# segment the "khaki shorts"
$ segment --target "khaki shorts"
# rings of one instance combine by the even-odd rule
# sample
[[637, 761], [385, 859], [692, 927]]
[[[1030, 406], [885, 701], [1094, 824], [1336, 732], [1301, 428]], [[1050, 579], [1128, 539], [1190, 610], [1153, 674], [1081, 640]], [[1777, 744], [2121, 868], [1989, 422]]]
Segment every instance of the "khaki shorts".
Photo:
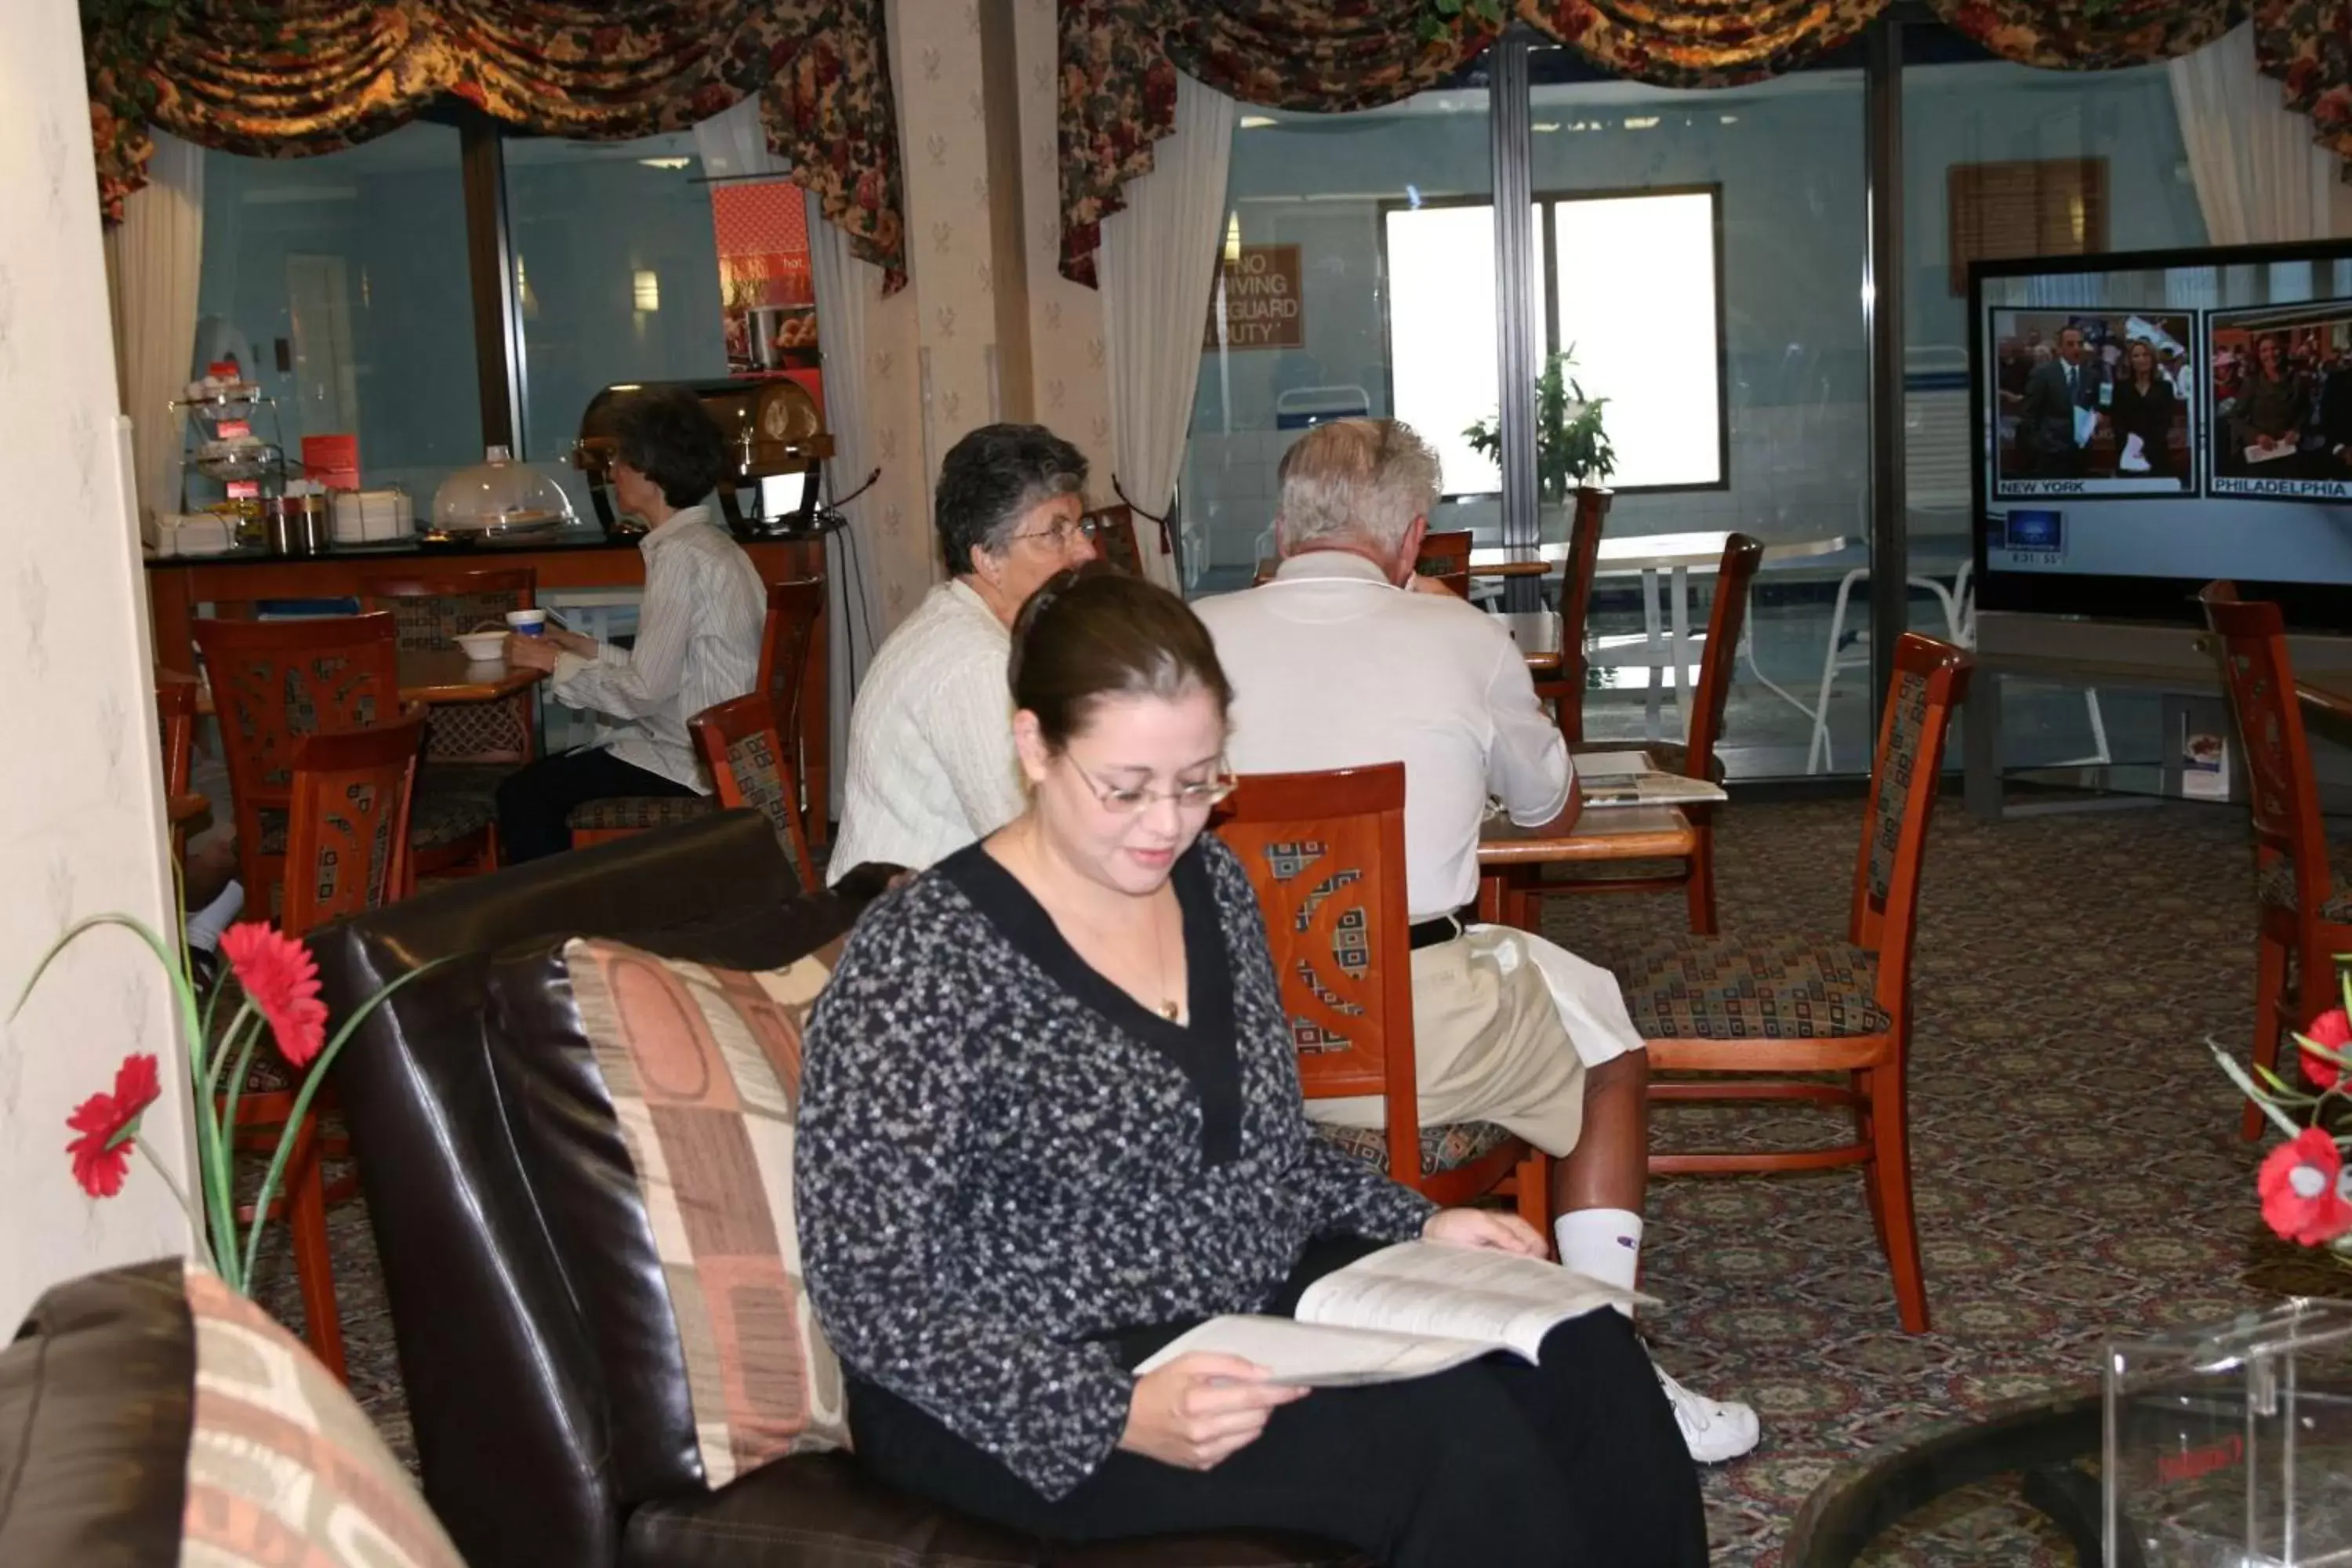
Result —
[[[1412, 953], [1419, 1121], [1425, 1126], [1475, 1121], [1496, 1121], [1556, 1158], [1570, 1153], [1580, 1133], [1587, 1062], [1596, 1065], [1640, 1044], [1612, 977], [1545, 942], [1507, 928], [1474, 925], [1458, 939]], [[1377, 1096], [1308, 1100], [1307, 1113], [1315, 1120], [1343, 1127], [1383, 1126], [1385, 1102]]]

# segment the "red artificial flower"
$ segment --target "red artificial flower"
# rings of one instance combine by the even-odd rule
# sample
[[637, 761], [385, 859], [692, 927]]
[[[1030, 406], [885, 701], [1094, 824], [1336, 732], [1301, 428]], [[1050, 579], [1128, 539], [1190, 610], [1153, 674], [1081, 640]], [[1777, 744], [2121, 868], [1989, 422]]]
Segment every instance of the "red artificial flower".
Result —
[[80, 1135], [68, 1143], [75, 1181], [92, 1197], [111, 1197], [121, 1191], [135, 1144], [141, 1116], [161, 1095], [157, 1059], [152, 1053], [128, 1056], [118, 1068], [113, 1093], [94, 1093], [68, 1117], [68, 1126]]
[[300, 1068], [317, 1056], [323, 1044], [328, 1010], [319, 998], [320, 982], [316, 963], [302, 943], [260, 922], [243, 922], [233, 926], [221, 936], [219, 946], [243, 990], [268, 1023], [279, 1051], [289, 1065]]
[[2343, 1074], [2340, 1063], [2317, 1052], [2313, 1047], [2341, 1053], [2352, 1045], [2352, 1019], [2347, 1019], [2347, 1009], [2339, 1007], [2319, 1015], [2298, 1037], [2299, 1058], [2305, 1077], [2323, 1090], [2336, 1087]]
[[2352, 1204], [2342, 1191], [2342, 1159], [2332, 1137], [2321, 1129], [2310, 1128], [2272, 1151], [2263, 1162], [2257, 1177], [2263, 1218], [2278, 1235], [2304, 1246], [2323, 1246], [2352, 1230]]

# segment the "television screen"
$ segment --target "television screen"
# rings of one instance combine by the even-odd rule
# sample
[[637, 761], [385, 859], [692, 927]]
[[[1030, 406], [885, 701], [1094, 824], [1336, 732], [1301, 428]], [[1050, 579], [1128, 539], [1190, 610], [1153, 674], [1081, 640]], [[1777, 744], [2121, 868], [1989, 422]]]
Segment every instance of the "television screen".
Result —
[[2217, 577], [2280, 602], [2294, 626], [2352, 631], [2352, 241], [1985, 263], [1971, 273], [1971, 407], [1976, 423], [1979, 603], [1986, 608], [2138, 619], [2198, 620], [2195, 591]]

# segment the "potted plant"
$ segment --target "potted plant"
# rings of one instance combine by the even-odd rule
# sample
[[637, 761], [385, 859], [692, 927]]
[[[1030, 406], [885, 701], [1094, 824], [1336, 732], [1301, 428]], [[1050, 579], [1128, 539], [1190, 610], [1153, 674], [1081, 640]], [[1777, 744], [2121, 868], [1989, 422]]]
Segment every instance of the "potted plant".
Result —
[[[1575, 365], [1573, 343], [1566, 351], [1550, 353], [1537, 382], [1535, 401], [1536, 463], [1539, 505], [1547, 512], [1566, 507], [1573, 491], [1585, 484], [1605, 481], [1614, 469], [1613, 448], [1605, 429], [1603, 413], [1609, 398], [1587, 396], [1579, 382], [1566, 373]], [[1499, 463], [1501, 457], [1499, 415], [1476, 422], [1463, 432], [1466, 441], [1479, 454]]]

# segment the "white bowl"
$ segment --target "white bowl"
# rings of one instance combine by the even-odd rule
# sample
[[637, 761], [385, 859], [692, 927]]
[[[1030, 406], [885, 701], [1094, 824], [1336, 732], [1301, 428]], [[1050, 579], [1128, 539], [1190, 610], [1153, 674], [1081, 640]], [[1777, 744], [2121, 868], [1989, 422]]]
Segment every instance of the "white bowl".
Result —
[[470, 660], [479, 663], [499, 662], [502, 660], [502, 651], [507, 633], [503, 631], [484, 631], [457, 635], [454, 639]]

